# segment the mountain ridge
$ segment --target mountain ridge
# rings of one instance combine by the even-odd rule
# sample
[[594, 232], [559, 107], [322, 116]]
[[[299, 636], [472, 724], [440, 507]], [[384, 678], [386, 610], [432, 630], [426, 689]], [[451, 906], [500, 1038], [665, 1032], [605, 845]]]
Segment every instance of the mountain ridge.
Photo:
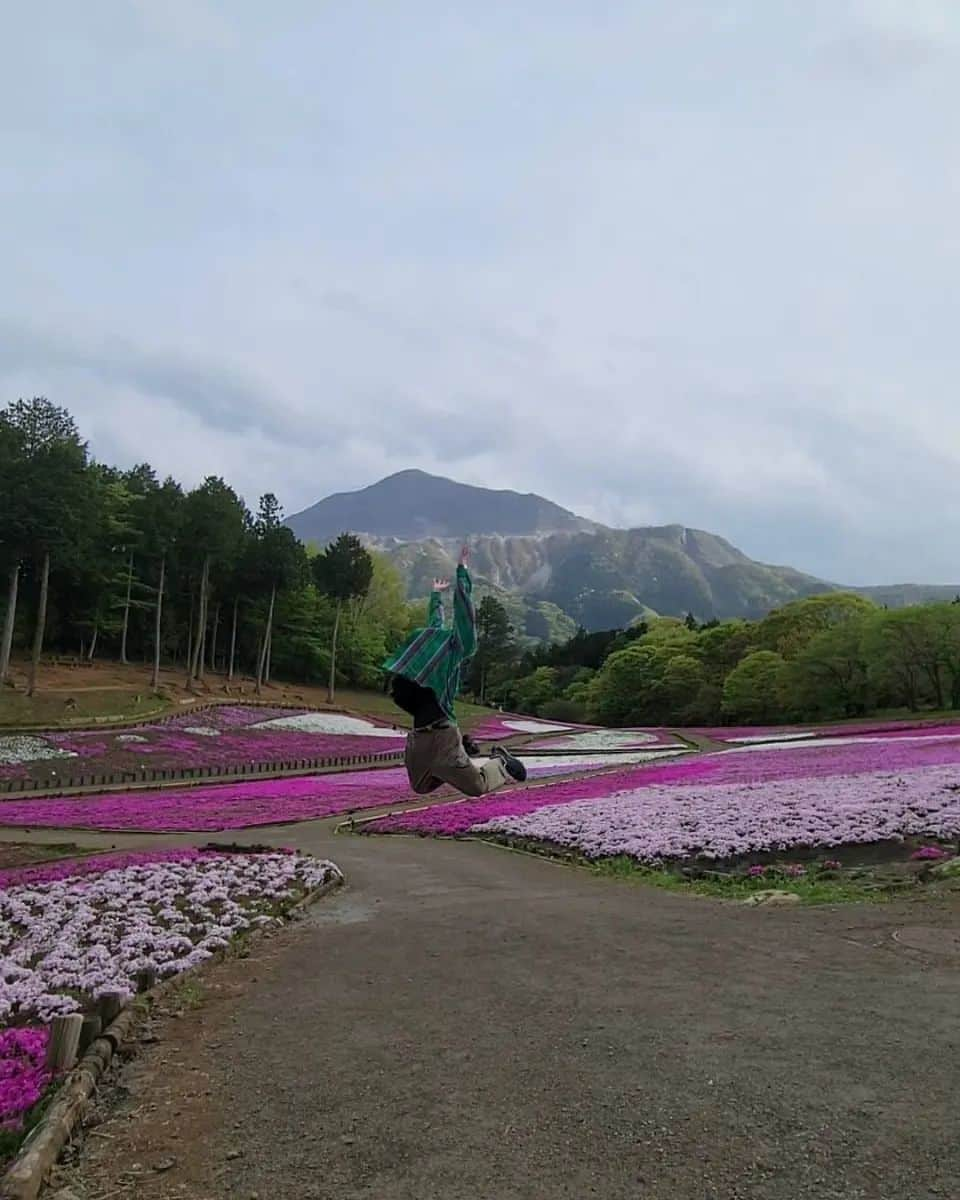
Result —
[[721, 536], [677, 523], [617, 530], [586, 519], [536, 494], [466, 485], [416, 470], [399, 472], [356, 492], [336, 493], [287, 520], [301, 539], [322, 544], [347, 529], [387, 555], [402, 572], [410, 597], [426, 596], [434, 576], [452, 572], [461, 540], [469, 540], [478, 593], [491, 592], [505, 601], [520, 632], [532, 638], [558, 637], [582, 624], [588, 630], [620, 626], [650, 614], [681, 616], [690, 611], [699, 619], [758, 618], [792, 600], [824, 592], [849, 590], [895, 607], [924, 597], [950, 599], [956, 589], [947, 586], [897, 585], [848, 589], [790, 567], [757, 562]]

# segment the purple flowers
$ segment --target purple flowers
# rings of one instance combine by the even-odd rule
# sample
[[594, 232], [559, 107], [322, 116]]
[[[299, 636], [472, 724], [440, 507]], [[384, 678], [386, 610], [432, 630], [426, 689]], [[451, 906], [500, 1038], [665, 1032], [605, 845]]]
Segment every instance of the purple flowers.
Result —
[[49, 1035], [47, 1029], [19, 1027], [0, 1031], [0, 1129], [20, 1129], [25, 1115], [40, 1099], [50, 1082], [50, 1075], [45, 1066], [46, 1049]]
[[[782, 779], [746, 786], [737, 783], [681, 786], [649, 785], [607, 797], [546, 806], [522, 815], [502, 815], [471, 826], [472, 833], [505, 834], [575, 848], [590, 858], [625, 854], [644, 862], [698, 858], [722, 860], [754, 853], [820, 846], [863, 844], [912, 836], [950, 837], [960, 834], [960, 798], [955, 767], [929, 767], [893, 774], [879, 772], [818, 779]], [[799, 874], [804, 868], [795, 867], [789, 873]]]
[[938, 846], [930, 845], [924, 845], [915, 850], [910, 856], [911, 860], [921, 861], [936, 861], [950, 856], [949, 852]]
[[741, 748], [673, 763], [628, 769], [579, 780], [538, 786], [381, 818], [366, 827], [369, 832], [405, 831], [432, 834], [506, 834], [573, 847], [592, 857], [625, 854], [650, 862], [697, 857], [721, 859], [792, 848], [860, 844], [908, 836], [950, 837], [960, 835], [960, 736], [955, 726], [934, 734], [836, 739], [789, 746]]
[[327, 756], [349, 756], [402, 749], [405, 731], [346, 714], [236, 706], [224, 706], [198, 712], [187, 712], [167, 722], [139, 727], [134, 731], [115, 732], [103, 730], [0, 739], [0, 778], [22, 778], [53, 779], [80, 773], [207, 766], [229, 766]]
[[58, 1014], [82, 1010], [88, 1002], [107, 990], [132, 996], [136, 972], [149, 968], [166, 978], [199, 965], [243, 932], [275, 923], [294, 900], [340, 874], [335, 864], [288, 851], [261, 853], [226, 853], [182, 849], [112, 854], [4, 871], [0, 891], [0, 1021], [8, 1026], [0, 1032], [0, 1129], [18, 1130], [51, 1082], [44, 1062], [49, 1033], [43, 1026]]
[[193, 851], [134, 856], [117, 866], [118, 856], [104, 856], [100, 862], [83, 862], [84, 871], [41, 882], [34, 879], [0, 890], [0, 1022], [49, 1021], [56, 1015], [83, 1009], [83, 1000], [111, 990], [131, 996], [136, 972], [151, 967], [163, 978], [199, 965], [241, 932], [276, 921], [291, 900], [340, 874], [334, 864], [294, 853], [208, 853]]
[[244, 782], [153, 791], [141, 791], [57, 799], [17, 800], [0, 803], [0, 823], [11, 826], [88, 828], [110, 830], [177, 831], [211, 831], [313, 819], [413, 799], [404, 769], [393, 768], [316, 776]]

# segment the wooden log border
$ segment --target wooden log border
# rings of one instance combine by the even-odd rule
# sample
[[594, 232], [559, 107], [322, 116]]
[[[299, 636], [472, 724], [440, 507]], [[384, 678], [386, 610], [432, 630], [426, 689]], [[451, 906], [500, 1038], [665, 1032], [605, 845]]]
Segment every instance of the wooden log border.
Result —
[[[118, 1050], [130, 1037], [139, 1016], [136, 1004], [129, 1004], [92, 1043], [77, 1066], [67, 1075], [44, 1114], [28, 1136], [0, 1181], [0, 1199], [5, 1200], [36, 1200], [46, 1177], [86, 1114], [90, 1099]], [[187, 979], [208, 967], [229, 957], [234, 947], [229, 946], [214, 954], [207, 962], [163, 981], [140, 996], [152, 1005]], [[306, 907], [344, 884], [343, 876], [339, 873], [302, 897], [290, 909], [286, 920], [291, 920]], [[244, 936], [249, 940], [258, 940], [266, 931], [259, 927]]]

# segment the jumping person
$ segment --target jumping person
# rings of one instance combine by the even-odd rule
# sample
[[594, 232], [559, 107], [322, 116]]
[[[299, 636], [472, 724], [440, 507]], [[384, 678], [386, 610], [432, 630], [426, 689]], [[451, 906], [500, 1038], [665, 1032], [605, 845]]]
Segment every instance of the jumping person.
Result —
[[427, 627], [417, 630], [406, 643], [383, 663], [383, 668], [392, 675], [391, 694], [396, 704], [413, 718], [413, 728], [406, 741], [405, 762], [411, 786], [417, 794], [427, 794], [447, 782], [466, 795], [481, 796], [503, 786], [510, 779], [521, 782], [527, 777], [524, 765], [503, 747], [494, 747], [492, 756], [480, 767], [470, 757], [480, 752], [476, 744], [459, 730], [454, 711], [462, 664], [474, 654], [477, 645], [476, 616], [472, 598], [472, 581], [467, 567], [468, 548], [463, 546], [456, 572], [452, 628], [444, 625], [443, 596], [451, 587], [449, 580], [434, 579]]

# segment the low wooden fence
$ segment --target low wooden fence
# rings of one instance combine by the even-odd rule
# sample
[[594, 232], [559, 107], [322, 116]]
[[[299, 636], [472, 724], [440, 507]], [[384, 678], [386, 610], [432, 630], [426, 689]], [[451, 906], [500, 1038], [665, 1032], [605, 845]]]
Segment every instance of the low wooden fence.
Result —
[[289, 759], [180, 768], [147, 768], [131, 771], [84, 773], [74, 776], [51, 779], [22, 779], [0, 780], [0, 798], [10, 799], [39, 792], [61, 795], [77, 790], [87, 791], [94, 788], [128, 787], [134, 790], [179, 783], [194, 783], [206, 780], [240, 780], [250, 777], [265, 777], [341, 770], [365, 766], [389, 766], [402, 762], [402, 751], [393, 750], [346, 756], [329, 755], [312, 758]]

